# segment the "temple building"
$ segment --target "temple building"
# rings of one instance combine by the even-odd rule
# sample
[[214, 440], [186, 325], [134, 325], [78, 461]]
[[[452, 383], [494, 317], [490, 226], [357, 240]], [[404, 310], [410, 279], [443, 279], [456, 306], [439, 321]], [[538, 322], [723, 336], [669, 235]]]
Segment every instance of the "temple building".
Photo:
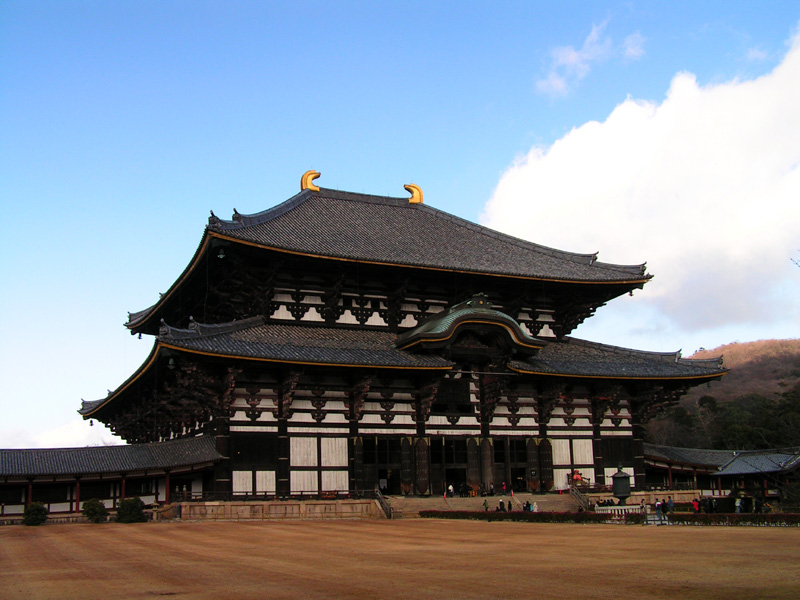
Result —
[[650, 278], [644, 266], [601, 263], [594, 254], [578, 254], [545, 247], [488, 229], [428, 206], [416, 185], [405, 186], [411, 197], [382, 197], [321, 188], [314, 183], [320, 174], [307, 172], [297, 195], [264, 212], [221, 219], [212, 213], [194, 256], [172, 285], [150, 308], [130, 314], [126, 325], [131, 334], [154, 336], [153, 350], [140, 368], [106, 398], [83, 402], [80, 415], [102, 423], [133, 446], [168, 444], [195, 438], [213, 439], [214, 457], [185, 463], [206, 465], [184, 484], [192, 491], [211, 494], [285, 497], [305, 493], [356, 493], [378, 487], [392, 494], [439, 495], [449, 486], [475, 490], [506, 487], [522, 491], [546, 491], [567, 488], [576, 471], [594, 484], [607, 484], [620, 465], [634, 476], [634, 487], [646, 486], [642, 424], [692, 387], [724, 376], [721, 360], [688, 360], [676, 352], [658, 353], [632, 350], [573, 338], [568, 334], [608, 301], [643, 287]]

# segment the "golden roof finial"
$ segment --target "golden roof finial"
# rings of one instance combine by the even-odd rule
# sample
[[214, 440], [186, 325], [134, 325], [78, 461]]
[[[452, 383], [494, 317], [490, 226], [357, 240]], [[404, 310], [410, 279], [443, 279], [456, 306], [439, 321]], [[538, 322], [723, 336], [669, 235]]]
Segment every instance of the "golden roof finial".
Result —
[[405, 189], [412, 194], [411, 198], [409, 199], [409, 203], [418, 203], [423, 204], [423, 195], [422, 191], [420, 187], [412, 183], [404, 185], [404, 189]]
[[312, 191], [319, 191], [320, 188], [312, 183], [316, 179], [320, 177], [320, 173], [313, 170], [308, 170], [310, 171], [305, 172], [301, 178], [301, 191], [308, 189]]

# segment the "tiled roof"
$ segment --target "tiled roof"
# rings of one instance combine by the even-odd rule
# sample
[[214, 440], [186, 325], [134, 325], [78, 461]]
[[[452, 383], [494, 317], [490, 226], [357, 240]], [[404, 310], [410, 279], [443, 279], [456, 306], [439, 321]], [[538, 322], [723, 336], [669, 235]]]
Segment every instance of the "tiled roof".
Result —
[[800, 467], [800, 447], [787, 450], [777, 451], [744, 451], [736, 452], [734, 457], [715, 474], [721, 476], [736, 475], [754, 475], [768, 473], [776, 473], [794, 470]]
[[281, 362], [402, 368], [433, 368], [446, 369], [452, 366], [451, 362], [437, 356], [420, 355], [396, 349], [394, 345], [396, 335], [386, 331], [265, 323], [261, 316], [239, 322], [208, 326], [194, 323], [192, 329], [180, 329], [163, 326], [159, 335], [159, 341], [170, 346], [197, 352]]
[[576, 254], [542, 246], [491, 230], [423, 204], [410, 204], [407, 198], [382, 197], [325, 189], [316, 192], [306, 190], [274, 208], [252, 215], [234, 214], [233, 220], [227, 221], [212, 216], [208, 224], [211, 231], [232, 238], [268, 247], [325, 257], [469, 272], [580, 282], [642, 282], [648, 279], [644, 265], [619, 265], [596, 262], [596, 254]]
[[721, 359], [699, 360], [681, 358], [680, 352], [662, 353], [633, 350], [566, 337], [561, 341], [551, 341], [533, 357], [524, 361], [513, 361], [509, 366], [514, 370], [527, 373], [590, 377], [675, 379], [712, 378], [728, 372], [722, 365]]
[[644, 454], [646, 458], [658, 461], [678, 463], [700, 466], [712, 467], [716, 469], [723, 465], [734, 457], [735, 451], [706, 449], [682, 448], [644, 443]]
[[174, 469], [218, 461], [223, 457], [217, 452], [213, 437], [204, 436], [157, 443], [129, 445], [49, 449], [14, 449], [0, 450], [0, 476], [46, 476], [112, 473], [127, 473], [146, 470]]

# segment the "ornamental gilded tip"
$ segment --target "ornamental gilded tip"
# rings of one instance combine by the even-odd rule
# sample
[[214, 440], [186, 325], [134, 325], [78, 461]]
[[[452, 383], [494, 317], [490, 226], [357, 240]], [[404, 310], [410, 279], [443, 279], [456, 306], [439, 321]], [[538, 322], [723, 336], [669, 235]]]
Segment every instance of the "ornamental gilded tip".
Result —
[[305, 172], [301, 178], [301, 191], [308, 189], [312, 191], [319, 191], [320, 188], [313, 183], [314, 180], [320, 177], [320, 173], [313, 170], [308, 170], [310, 171]]
[[404, 189], [405, 189], [412, 194], [411, 198], [409, 199], [409, 203], [416, 204], [418, 203], [421, 204], [423, 203], [423, 193], [420, 187], [412, 183], [404, 185]]

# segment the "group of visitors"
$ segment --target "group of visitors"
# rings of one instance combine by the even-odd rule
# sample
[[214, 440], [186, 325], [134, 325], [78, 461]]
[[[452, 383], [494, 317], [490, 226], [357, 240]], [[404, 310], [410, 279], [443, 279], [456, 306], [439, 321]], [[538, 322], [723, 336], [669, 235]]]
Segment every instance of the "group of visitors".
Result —
[[[511, 499], [506, 503], [502, 497], [494, 511], [497, 512], [513, 512], [513, 505]], [[537, 502], [530, 503], [528, 500], [522, 507], [523, 512], [538, 512], [538, 506]], [[489, 512], [489, 502], [485, 498], [483, 505], [485, 512]]]
[[616, 506], [621, 505], [621, 501], [617, 500], [616, 504], [613, 498], [609, 498], [605, 499], [600, 499], [596, 502], [595, 506], [601, 507], [605, 507]]
[[[481, 497], [488, 496], [495, 496], [495, 487], [493, 483], [489, 483], [488, 489], [483, 482], [480, 483], [479, 492]], [[508, 486], [504, 480], [498, 490], [505, 496], [508, 491], [513, 497], [514, 490], [512, 486]]]

